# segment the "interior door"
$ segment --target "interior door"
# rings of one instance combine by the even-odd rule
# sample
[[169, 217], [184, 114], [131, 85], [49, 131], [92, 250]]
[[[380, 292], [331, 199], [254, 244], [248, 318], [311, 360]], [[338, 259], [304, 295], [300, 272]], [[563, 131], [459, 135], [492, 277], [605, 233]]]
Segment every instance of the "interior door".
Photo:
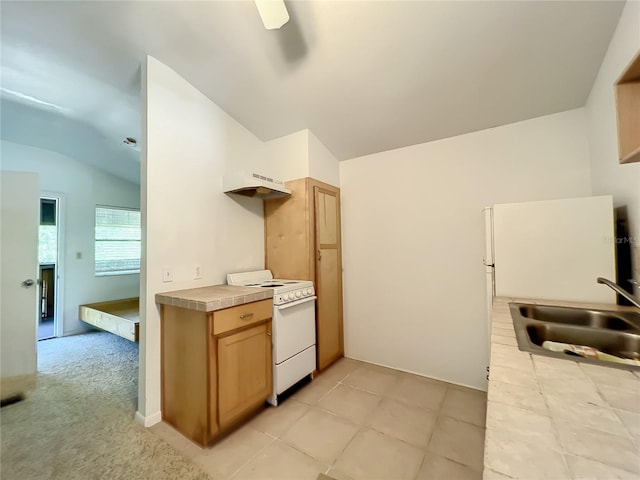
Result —
[[315, 185], [314, 190], [315, 213], [316, 275], [316, 287], [318, 291], [317, 318], [317, 333], [318, 367], [321, 371], [338, 358], [343, 355], [342, 282], [340, 224], [339, 193]]
[[39, 182], [38, 175], [34, 173], [1, 171], [0, 175], [1, 179], [0, 256], [1, 265], [0, 282], [1, 305], [0, 310], [2, 399], [25, 392], [34, 380], [37, 367], [36, 360], [36, 335], [38, 290], [37, 286], [38, 264], [37, 256], [39, 212]]

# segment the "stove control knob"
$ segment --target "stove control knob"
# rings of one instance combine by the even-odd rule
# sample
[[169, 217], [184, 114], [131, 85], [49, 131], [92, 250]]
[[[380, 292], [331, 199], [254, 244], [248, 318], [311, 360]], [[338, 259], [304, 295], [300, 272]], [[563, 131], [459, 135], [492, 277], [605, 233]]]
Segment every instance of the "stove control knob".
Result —
[[311, 295], [312, 292], [311, 289], [307, 288], [306, 290], [305, 288], [305, 295]]
[[302, 295], [301, 291], [297, 291], [295, 294], [297, 298], [303, 297], [302, 296]]
[[293, 293], [289, 293], [287, 297], [290, 300], [292, 300], [294, 297]]

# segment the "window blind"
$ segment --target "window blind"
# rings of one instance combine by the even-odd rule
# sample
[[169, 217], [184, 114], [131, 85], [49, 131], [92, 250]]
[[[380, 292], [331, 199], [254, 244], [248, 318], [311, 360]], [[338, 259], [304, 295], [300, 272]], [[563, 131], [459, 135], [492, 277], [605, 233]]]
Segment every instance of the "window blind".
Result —
[[132, 273], [139, 273], [140, 267], [141, 237], [140, 214], [139, 210], [98, 206], [96, 210], [95, 237], [95, 275], [100, 275]]

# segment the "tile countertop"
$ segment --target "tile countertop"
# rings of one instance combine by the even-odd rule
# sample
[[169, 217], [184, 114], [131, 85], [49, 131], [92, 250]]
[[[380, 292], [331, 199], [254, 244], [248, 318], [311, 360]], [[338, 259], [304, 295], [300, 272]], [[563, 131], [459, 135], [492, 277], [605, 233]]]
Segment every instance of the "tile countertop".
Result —
[[603, 308], [609, 310], [630, 309], [613, 305], [600, 305], [518, 299], [496, 298], [493, 306], [490, 369], [487, 410], [483, 480], [514, 479], [640, 479], [640, 372], [594, 365], [532, 354], [518, 350], [508, 303], [514, 301], [529, 303]]
[[215, 285], [204, 287], [196, 288], [167, 292], [159, 293], [155, 295], [155, 300], [157, 304], [171, 305], [205, 312], [209, 312], [234, 306], [271, 298], [273, 297], [273, 288], [268, 288], [220, 285]]

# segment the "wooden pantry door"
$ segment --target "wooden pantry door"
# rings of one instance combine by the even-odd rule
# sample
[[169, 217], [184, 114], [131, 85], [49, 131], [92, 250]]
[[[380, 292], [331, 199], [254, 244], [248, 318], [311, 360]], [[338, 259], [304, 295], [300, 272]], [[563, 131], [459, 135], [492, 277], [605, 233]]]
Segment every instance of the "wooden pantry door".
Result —
[[317, 315], [317, 369], [322, 370], [343, 355], [342, 281], [340, 220], [340, 211], [339, 192], [314, 185], [315, 240], [316, 260]]

